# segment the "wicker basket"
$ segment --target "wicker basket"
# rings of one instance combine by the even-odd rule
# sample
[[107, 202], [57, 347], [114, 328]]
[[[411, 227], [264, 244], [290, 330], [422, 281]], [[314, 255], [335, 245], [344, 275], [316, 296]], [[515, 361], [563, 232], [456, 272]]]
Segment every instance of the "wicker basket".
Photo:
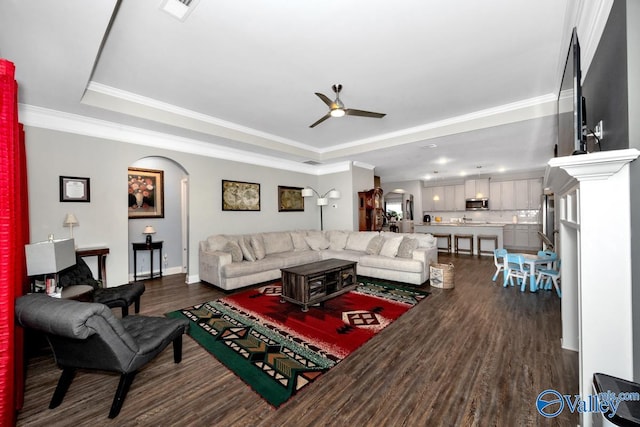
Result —
[[437, 288], [448, 289], [454, 288], [454, 266], [451, 262], [450, 264], [432, 263], [430, 266], [430, 285]]

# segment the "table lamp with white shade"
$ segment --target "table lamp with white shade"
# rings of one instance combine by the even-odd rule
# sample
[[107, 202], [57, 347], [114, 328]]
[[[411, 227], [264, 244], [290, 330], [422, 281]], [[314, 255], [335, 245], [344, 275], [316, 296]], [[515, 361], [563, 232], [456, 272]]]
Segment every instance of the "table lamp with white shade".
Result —
[[79, 225], [79, 223], [77, 219], [73, 213], [67, 213], [63, 225], [66, 227], [70, 227], [70, 238], [73, 239], [73, 227]]
[[[34, 276], [45, 275], [45, 283], [48, 283], [47, 289], [47, 293], [54, 294], [58, 281], [57, 273], [76, 264], [76, 255], [74, 239], [52, 240], [25, 245], [25, 251], [28, 276]], [[47, 280], [47, 275], [54, 275], [53, 280]]]
[[142, 234], [146, 234], [146, 244], [148, 245], [152, 243], [152, 237], [151, 235], [156, 233], [156, 232], [153, 226], [147, 225], [147, 227], [146, 225]]

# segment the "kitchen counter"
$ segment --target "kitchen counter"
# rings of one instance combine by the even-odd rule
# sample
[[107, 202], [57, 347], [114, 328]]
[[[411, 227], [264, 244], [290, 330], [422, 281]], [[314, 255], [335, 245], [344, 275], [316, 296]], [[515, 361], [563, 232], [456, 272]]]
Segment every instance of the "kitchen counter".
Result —
[[[477, 221], [475, 222], [471, 221], [466, 223], [423, 223], [414, 224], [414, 231], [418, 233], [443, 234], [450, 234], [452, 237], [452, 251], [455, 251], [453, 239], [453, 235], [458, 234], [469, 234], [473, 235], [473, 251], [474, 255], [478, 255], [477, 235], [496, 235], [498, 239], [498, 248], [503, 247], [503, 230], [506, 223], [489, 223]], [[469, 245], [468, 240], [460, 240], [460, 249], [469, 249]], [[490, 242], [483, 241], [483, 250], [486, 251], [492, 250]], [[438, 239], [438, 247], [442, 249], [446, 247], [444, 239]]]

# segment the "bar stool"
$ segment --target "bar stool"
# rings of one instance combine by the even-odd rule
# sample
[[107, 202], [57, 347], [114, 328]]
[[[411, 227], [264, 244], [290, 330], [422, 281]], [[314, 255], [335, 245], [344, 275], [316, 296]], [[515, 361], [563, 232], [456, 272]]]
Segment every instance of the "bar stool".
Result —
[[451, 253], [452, 244], [451, 238], [451, 234], [433, 234], [433, 235], [436, 239], [441, 238], [448, 240], [447, 241], [447, 249], [438, 247], [438, 252], [443, 251], [447, 253]]
[[[477, 240], [478, 256], [481, 256], [483, 254], [493, 255], [495, 249], [498, 249], [498, 236], [496, 235], [477, 235]], [[482, 246], [481, 243], [483, 240], [492, 241], [494, 242], [494, 247], [489, 250], [482, 250]]]
[[[467, 252], [472, 255], [474, 246], [473, 239], [474, 236], [471, 234], [458, 234], [454, 235], [455, 248], [455, 252], [457, 255], [460, 251]], [[469, 249], [460, 249], [459, 246], [459, 239], [468, 239], [469, 243]]]

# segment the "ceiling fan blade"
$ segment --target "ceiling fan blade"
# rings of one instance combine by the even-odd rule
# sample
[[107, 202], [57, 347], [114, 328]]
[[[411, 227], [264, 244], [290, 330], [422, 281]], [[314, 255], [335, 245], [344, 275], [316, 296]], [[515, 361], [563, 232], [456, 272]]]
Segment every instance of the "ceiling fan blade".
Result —
[[325, 95], [321, 93], [316, 93], [318, 92], [314, 93], [328, 106], [331, 108], [334, 108], [334, 102]]
[[384, 117], [387, 113], [379, 113], [360, 110], [354, 109], [345, 109], [345, 115], [358, 116], [374, 118], [380, 118]]
[[326, 115], [321, 118], [311, 125], [310, 124], [310, 128], [312, 128], [316, 126], [321, 123], [327, 119], [331, 117], [330, 113], [327, 113]]

